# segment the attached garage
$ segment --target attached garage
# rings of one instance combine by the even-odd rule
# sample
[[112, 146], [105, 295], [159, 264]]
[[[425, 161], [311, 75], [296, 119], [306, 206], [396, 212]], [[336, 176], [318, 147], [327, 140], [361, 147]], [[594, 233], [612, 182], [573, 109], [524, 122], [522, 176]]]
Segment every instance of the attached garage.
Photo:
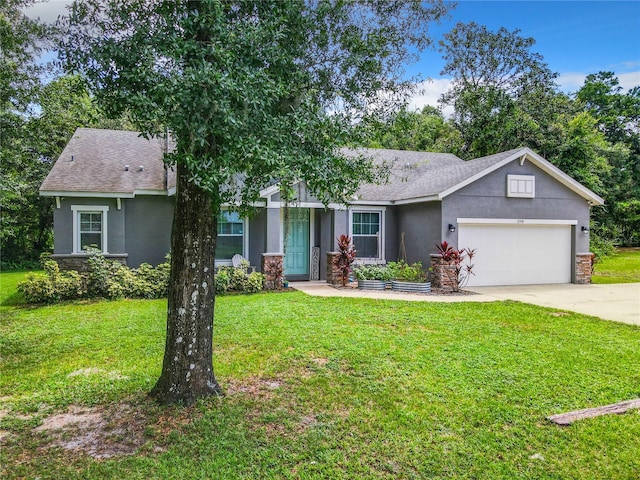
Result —
[[458, 237], [458, 245], [462, 248], [475, 248], [477, 253], [473, 260], [475, 274], [469, 280], [469, 286], [542, 284], [570, 283], [572, 279], [572, 267], [574, 260], [572, 241], [573, 235], [572, 228], [578, 222], [569, 220], [477, 219], [458, 219], [459, 230]]

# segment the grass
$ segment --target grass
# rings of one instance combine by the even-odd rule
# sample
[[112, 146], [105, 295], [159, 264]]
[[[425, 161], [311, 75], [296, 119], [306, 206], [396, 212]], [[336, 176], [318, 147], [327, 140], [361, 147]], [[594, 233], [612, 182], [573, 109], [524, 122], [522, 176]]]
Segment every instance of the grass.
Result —
[[[165, 325], [166, 301], [116, 301], [82, 302], [43, 307], [1, 306], [1, 345], [0, 408], [9, 412], [0, 423], [7, 433], [0, 451], [3, 478], [182, 478], [297, 478], [634, 479], [640, 469], [640, 411], [583, 420], [569, 427], [557, 427], [544, 419], [551, 414], [640, 397], [640, 328], [514, 302], [448, 304], [311, 297], [297, 292], [217, 298], [214, 364], [218, 380], [227, 391], [226, 397], [208, 399], [189, 409], [157, 407], [144, 398], [160, 373]], [[135, 455], [101, 459], [51, 446], [53, 436], [32, 430], [46, 417], [75, 405], [109, 408], [128, 403], [147, 420], [142, 448]], [[15, 299], [12, 289], [16, 279], [2, 276], [2, 298]]]
[[640, 282], [640, 248], [624, 248], [616, 250], [616, 253], [608, 257], [604, 258], [602, 262], [597, 264], [595, 269], [595, 273], [591, 281], [596, 284], [627, 283], [631, 283]]

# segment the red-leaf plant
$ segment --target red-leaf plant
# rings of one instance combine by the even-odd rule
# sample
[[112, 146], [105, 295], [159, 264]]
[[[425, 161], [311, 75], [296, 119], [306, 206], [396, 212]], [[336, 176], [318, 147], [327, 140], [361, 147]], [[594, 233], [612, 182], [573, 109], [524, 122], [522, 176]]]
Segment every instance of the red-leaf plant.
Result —
[[349, 236], [342, 234], [337, 238], [338, 244], [338, 251], [339, 255], [335, 257], [333, 261], [334, 265], [340, 270], [341, 274], [342, 286], [346, 286], [351, 268], [351, 266], [356, 257], [356, 250], [354, 249]]
[[445, 272], [449, 280], [449, 284], [454, 292], [459, 292], [468, 282], [471, 275], [476, 275], [473, 271], [474, 266], [471, 262], [477, 250], [468, 248], [458, 249], [454, 248], [444, 241], [440, 245], [436, 244], [436, 247], [443, 260], [447, 265]]

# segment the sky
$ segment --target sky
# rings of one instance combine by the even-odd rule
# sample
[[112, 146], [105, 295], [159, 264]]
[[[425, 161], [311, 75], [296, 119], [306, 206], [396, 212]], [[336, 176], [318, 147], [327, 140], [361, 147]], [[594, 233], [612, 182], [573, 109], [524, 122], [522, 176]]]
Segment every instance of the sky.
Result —
[[[432, 28], [432, 35], [435, 45], [456, 23], [473, 21], [495, 31], [504, 26], [509, 32], [519, 28], [521, 36], [534, 38], [536, 42], [531, 51], [541, 54], [551, 70], [559, 74], [558, 82], [561, 90], [570, 93], [575, 92], [583, 83], [587, 74], [603, 71], [612, 71], [616, 73], [625, 91], [640, 84], [640, 0], [628, 1], [570, 1], [566, 0], [536, 1], [505, 0], [501, 1], [461, 0], [443, 23]], [[437, 99], [448, 87], [450, 80], [439, 75], [444, 63], [439, 52], [431, 50], [423, 53], [419, 62], [405, 66], [408, 74], [431, 80], [420, 83], [421, 92], [413, 98], [410, 104], [413, 108], [420, 108], [426, 104], [437, 106]], [[64, 10], [68, 0], [54, 0], [34, 5], [27, 14], [37, 16], [46, 21], [54, 21]]]

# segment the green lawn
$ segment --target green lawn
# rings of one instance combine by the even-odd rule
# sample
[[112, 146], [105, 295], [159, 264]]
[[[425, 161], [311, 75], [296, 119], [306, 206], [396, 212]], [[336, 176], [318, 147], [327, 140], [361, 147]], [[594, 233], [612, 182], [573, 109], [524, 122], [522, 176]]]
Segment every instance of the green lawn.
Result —
[[629, 283], [640, 282], [640, 248], [626, 248], [622, 249], [618, 249], [615, 254], [605, 258], [601, 262], [596, 265], [594, 277], [592, 277], [592, 282], [596, 284], [625, 283]]
[[[640, 410], [584, 420], [564, 428], [545, 421], [547, 415], [640, 397], [640, 328], [513, 302], [447, 304], [310, 297], [294, 292], [217, 298], [214, 365], [217, 377], [228, 395], [203, 401], [188, 409], [157, 407], [144, 397], [158, 376], [163, 350], [166, 301], [99, 301], [40, 307], [0, 306], [0, 410], [8, 412], [0, 422], [6, 434], [0, 447], [0, 477], [53, 479], [150, 478], [194, 479], [335, 478], [637, 479], [640, 466]], [[52, 446], [57, 436], [32, 430], [46, 418], [73, 405], [122, 412], [111, 424], [125, 423], [130, 429], [115, 439], [126, 443], [136, 424], [142, 445], [135, 455], [98, 459]], [[14, 277], [1, 274], [2, 298], [14, 304]]]

